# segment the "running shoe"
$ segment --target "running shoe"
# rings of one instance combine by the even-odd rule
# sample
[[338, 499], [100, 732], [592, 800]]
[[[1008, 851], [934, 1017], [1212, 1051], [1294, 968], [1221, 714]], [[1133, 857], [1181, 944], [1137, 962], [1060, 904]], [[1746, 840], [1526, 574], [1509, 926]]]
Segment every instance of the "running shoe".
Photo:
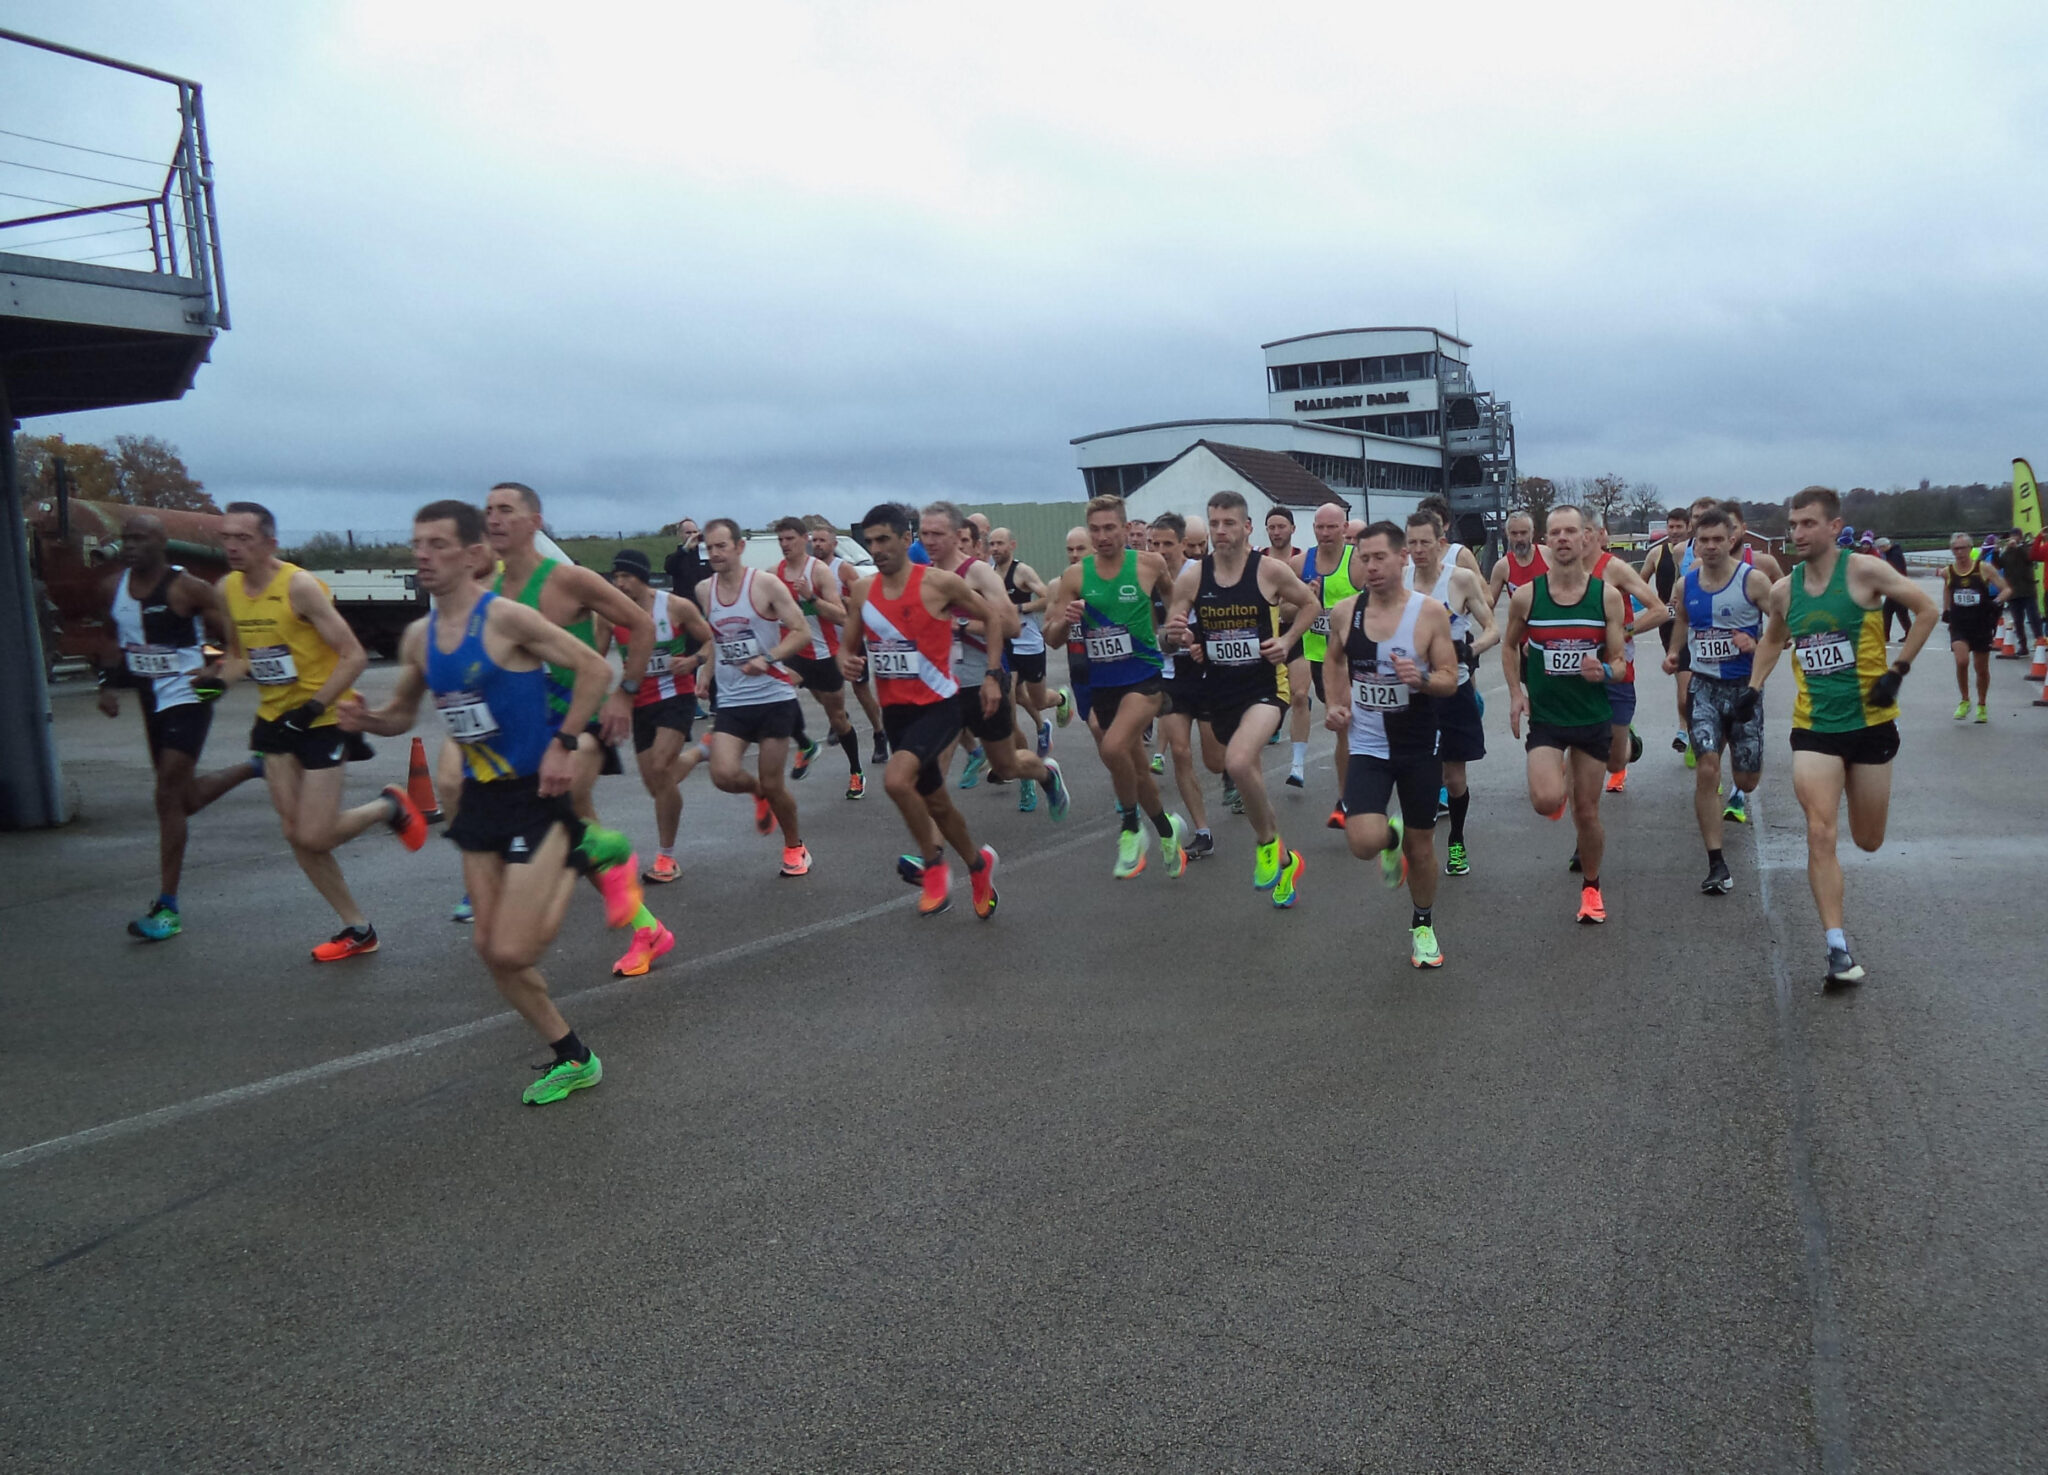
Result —
[[1406, 882], [1408, 868], [1404, 845], [1405, 827], [1402, 818], [1388, 817], [1391, 846], [1380, 851], [1379, 860], [1383, 883], [1390, 889], [1397, 889]]
[[1144, 746], [1149, 747], [1156, 741], [1157, 729], [1156, 719], [1149, 722], [1143, 732], [1141, 740]]
[[852, 801], [863, 799], [865, 792], [865, 778], [863, 773], [849, 773], [845, 799]]
[[1442, 967], [1443, 956], [1432, 927], [1427, 924], [1411, 928], [1411, 965], [1417, 969]]
[[641, 876], [642, 882], [654, 884], [666, 884], [674, 882], [680, 878], [680, 867], [672, 856], [658, 855], [656, 861], [649, 867], [643, 870]]
[[1737, 823], [1746, 825], [1751, 822], [1746, 796], [1741, 790], [1737, 789], [1730, 794], [1723, 811], [1724, 819]]
[[1155, 775], [1163, 774], [1165, 770], [1165, 754], [1153, 754], [1150, 760], [1150, 770]]
[[1007, 786], [1013, 781], [991, 767], [984, 780], [991, 787]]
[[1283, 856], [1280, 842], [1277, 836], [1275, 841], [1257, 847], [1255, 852], [1254, 887], [1259, 890], [1267, 890], [1275, 885], [1279, 875]]
[[181, 916], [176, 910], [160, 903], [153, 904], [145, 917], [127, 923], [127, 931], [132, 936], [148, 942], [161, 942], [181, 933]]
[[1022, 778], [1019, 782], [1020, 794], [1018, 808], [1020, 812], [1035, 812], [1038, 806], [1037, 786], [1034, 781]]
[[1625, 792], [1627, 773], [1625, 769], [1621, 771], [1609, 774], [1604, 784], [1604, 792], [1611, 794]]
[[1825, 985], [1831, 989], [1852, 986], [1861, 982], [1865, 976], [1865, 970], [1856, 963], [1846, 949], [1829, 947]]
[[1449, 798], [1447, 786], [1440, 787], [1437, 812], [1440, 817], [1447, 815]]
[[1054, 729], [1052, 719], [1041, 718], [1037, 728], [1036, 745], [1036, 754], [1043, 760], [1052, 750]]
[[1733, 890], [1733, 882], [1732, 875], [1724, 861], [1710, 862], [1710, 869], [1707, 876], [1701, 885], [1701, 893], [1710, 895], [1727, 894]]
[[674, 935], [666, 926], [657, 922], [656, 926], [636, 928], [629, 949], [614, 963], [612, 970], [614, 976], [641, 976], [646, 974], [655, 960], [673, 950], [675, 943]]
[[1582, 924], [1604, 924], [1608, 919], [1600, 889], [1594, 886], [1582, 886], [1581, 900], [1576, 919]]
[[1688, 743], [1683, 752], [1683, 759], [1685, 767], [1690, 770], [1697, 768], [1697, 755], [1693, 747]]
[[1047, 774], [1046, 787], [1050, 819], [1056, 823], [1063, 822], [1067, 818], [1071, 805], [1071, 793], [1064, 780], [1063, 771], [1058, 761], [1049, 758], [1044, 761]]
[[1197, 830], [1189, 839], [1187, 844], [1184, 848], [1188, 859], [1193, 862], [1210, 856], [1214, 853], [1213, 837], [1209, 832]]
[[923, 858], [916, 854], [907, 853], [898, 856], [896, 866], [900, 877], [908, 884], [916, 886], [921, 884], [926, 867]]
[[378, 950], [378, 940], [373, 926], [365, 922], [360, 928], [344, 928], [325, 943], [311, 949], [311, 958], [317, 962], [339, 961]]
[[1470, 869], [1466, 847], [1463, 842], [1454, 842], [1449, 845], [1443, 873], [1450, 876], [1462, 876], [1468, 874]]
[[1986, 705], [1981, 703], [1977, 706], [1974, 720], [1975, 724], [1988, 724], [1988, 709]]
[[382, 795], [394, 805], [394, 815], [386, 822], [408, 851], [418, 851], [424, 847], [429, 831], [427, 822], [404, 788], [396, 785], [386, 785], [382, 790]]
[[1690, 746], [1690, 735], [1684, 727], [1675, 729], [1671, 745], [1674, 752], [1684, 754]]
[[582, 840], [577, 847], [587, 859], [593, 870], [601, 870], [629, 862], [633, 857], [633, 849], [629, 838], [622, 832], [594, 823], [586, 823]]
[[603, 1078], [600, 1059], [593, 1053], [584, 1061], [558, 1060], [540, 1068], [539, 1078], [527, 1086], [522, 1095], [523, 1103], [529, 1105], [545, 1105], [562, 1099], [572, 1092], [596, 1085]]
[[1630, 752], [1629, 763], [1633, 764], [1642, 758], [1645, 749], [1644, 742], [1632, 723], [1630, 729]]
[[780, 874], [784, 877], [800, 877], [806, 875], [811, 868], [812, 858], [806, 846], [799, 845], [791, 847], [784, 847], [780, 867]]
[[978, 786], [989, 763], [983, 748], [977, 748], [969, 753], [961, 778], [958, 782], [958, 789], [968, 790]]
[[878, 731], [874, 736], [870, 760], [872, 766], [881, 767], [886, 765], [889, 756], [887, 739]]
[[1568, 863], [1568, 871], [1575, 873], [1581, 873], [1582, 869], [1581, 856], [1576, 845]]
[[608, 867], [595, 873], [593, 879], [603, 899], [606, 925], [613, 928], [623, 927], [638, 913], [644, 901], [644, 892], [637, 878], [637, 857], [629, 857], [625, 863]]
[[1055, 716], [1058, 727], [1064, 728], [1070, 724], [1074, 715], [1074, 700], [1071, 688], [1062, 686], [1057, 693]]
[[765, 836], [771, 834], [776, 826], [776, 820], [772, 806], [765, 797], [756, 796], [754, 802], [755, 807], [754, 826], [759, 834]]
[[1163, 864], [1169, 879], [1177, 879], [1185, 873], [1187, 859], [1185, 847], [1188, 831], [1185, 820], [1177, 814], [1169, 815], [1169, 833], [1160, 837]]
[[1305, 788], [1305, 779], [1304, 770], [1298, 766], [1292, 766], [1285, 781], [1287, 786], [1297, 788]]
[[999, 857], [993, 847], [984, 845], [979, 852], [983, 865], [979, 871], [970, 872], [970, 878], [973, 909], [978, 919], [987, 920], [995, 915], [999, 900], [994, 881]]
[[1298, 882], [1305, 869], [1305, 861], [1298, 851], [1289, 851], [1284, 863], [1280, 865], [1277, 877], [1271, 891], [1273, 905], [1280, 909], [1291, 908], [1298, 899]]
[[1128, 879], [1142, 872], [1146, 866], [1146, 845], [1141, 829], [1120, 830], [1118, 844], [1118, 857], [1113, 869], [1113, 879]]
[[1347, 812], [1341, 798], [1326, 821], [1326, 828], [1341, 831], [1346, 828], [1347, 818]]
[[920, 865], [921, 895], [916, 907], [919, 915], [925, 917], [934, 916], [950, 907], [950, 867], [943, 854], [936, 863]]
[[1267, 740], [1267, 746], [1277, 745], [1282, 739], [1282, 731], [1278, 729]]
[[450, 918], [452, 922], [467, 924], [474, 922], [474, 908], [470, 897], [465, 893], [459, 901], [451, 911]]
[[1568, 807], [1568, 801], [1561, 801], [1558, 807], [1553, 811], [1544, 814], [1543, 817], [1552, 822], [1560, 821], [1565, 815]]
[[797, 754], [792, 766], [790, 775], [791, 781], [800, 781], [807, 777], [812, 763], [821, 750], [821, 744], [814, 740], [805, 740], [799, 744]]
[[1224, 783], [1222, 795], [1223, 802], [1232, 813], [1242, 815], [1244, 811], [1243, 799], [1240, 792], [1227, 778]]
[[1966, 699], [1958, 703], [1953, 715], [1955, 721], [1964, 721], [1970, 716], [1970, 704]]

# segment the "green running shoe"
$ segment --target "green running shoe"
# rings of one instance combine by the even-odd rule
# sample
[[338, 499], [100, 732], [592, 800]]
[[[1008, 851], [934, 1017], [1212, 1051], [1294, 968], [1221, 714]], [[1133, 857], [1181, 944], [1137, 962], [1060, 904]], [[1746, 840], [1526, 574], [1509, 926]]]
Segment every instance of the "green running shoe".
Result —
[[1274, 842], [1258, 847], [1255, 854], [1254, 885], [1257, 890], [1268, 890], [1276, 884], [1280, 874], [1282, 855], [1280, 842], [1277, 838]]
[[1035, 812], [1038, 806], [1037, 786], [1032, 780], [1024, 779], [1020, 781], [1020, 794], [1018, 808], [1020, 812]]
[[1074, 699], [1071, 687], [1062, 687], [1057, 691], [1056, 720], [1058, 727], [1063, 729], [1069, 725], [1073, 718], [1075, 711]]
[[1049, 759], [1044, 760], [1047, 773], [1046, 787], [1049, 804], [1049, 817], [1056, 823], [1065, 822], [1071, 806], [1071, 794], [1064, 781], [1063, 771], [1057, 760]]
[[1746, 825], [1750, 823], [1750, 817], [1746, 801], [1746, 795], [1738, 789], [1731, 793], [1723, 812], [1723, 817], [1733, 822]]
[[988, 762], [985, 752], [982, 748], [977, 748], [969, 755], [957, 787], [962, 790], [969, 790], [979, 785]]
[[621, 832], [593, 823], [586, 823], [582, 840], [577, 847], [595, 869], [605, 869], [622, 864], [633, 857], [631, 840]]
[[1162, 859], [1169, 878], [1176, 879], [1185, 873], [1187, 862], [1186, 844], [1188, 835], [1187, 823], [1177, 814], [1169, 815], [1170, 834], [1161, 837]]
[[127, 923], [127, 930], [131, 936], [149, 942], [159, 942], [181, 934], [181, 918], [177, 911], [158, 903], [144, 917]]
[[1298, 898], [1297, 882], [1305, 870], [1305, 861], [1298, 851], [1288, 851], [1285, 862], [1279, 866], [1277, 878], [1271, 890], [1273, 905], [1277, 908], [1291, 908]]
[[1118, 858], [1113, 870], [1113, 878], [1118, 879], [1127, 879], [1140, 873], [1146, 866], [1146, 844], [1141, 830], [1132, 829], [1119, 831]]
[[1683, 759], [1685, 767], [1690, 770], [1697, 768], [1697, 756], [1694, 748], [1689, 742], [1684, 750]]
[[1644, 751], [1644, 742], [1632, 723], [1630, 729], [1630, 764], [1640, 761]]
[[1442, 966], [1443, 956], [1431, 926], [1424, 925], [1411, 928], [1411, 963], [1414, 968], [1437, 968]]
[[1404, 846], [1405, 828], [1402, 819], [1389, 817], [1388, 824], [1392, 843], [1391, 848], [1381, 850], [1379, 858], [1383, 882], [1390, 889], [1398, 888], [1406, 881], [1407, 865]]
[[1226, 779], [1223, 789], [1223, 803], [1235, 814], [1242, 814], [1244, 810], [1243, 800], [1240, 791]]
[[1965, 699], [1959, 703], [1954, 712], [1954, 720], [1959, 721], [1966, 720], [1970, 713], [1970, 703]]
[[557, 1060], [542, 1068], [539, 1078], [524, 1089], [522, 1103], [530, 1105], [544, 1105], [560, 1100], [572, 1092], [596, 1085], [603, 1078], [600, 1059], [593, 1053], [585, 1061]]
[[1976, 708], [1974, 722], [1978, 724], [1988, 724], [1988, 707], [1980, 702]]
[[1455, 842], [1449, 845], [1443, 874], [1454, 876], [1468, 875], [1470, 867], [1468, 863], [1466, 846], [1461, 842]]
[[1163, 774], [1165, 770], [1165, 758], [1163, 754], [1154, 754], [1150, 760], [1150, 771], [1155, 775]]

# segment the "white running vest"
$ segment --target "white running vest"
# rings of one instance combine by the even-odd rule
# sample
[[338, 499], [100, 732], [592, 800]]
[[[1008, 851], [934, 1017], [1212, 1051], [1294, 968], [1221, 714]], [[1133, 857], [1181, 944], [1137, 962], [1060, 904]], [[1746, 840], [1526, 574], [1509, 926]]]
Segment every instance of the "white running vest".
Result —
[[[151, 644], [146, 637], [143, 607], [131, 589], [134, 572], [131, 568], [122, 576], [112, 607], [118, 641], [126, 669], [132, 677], [150, 682], [152, 700], [157, 710], [198, 702], [189, 677], [205, 665], [203, 623], [197, 615], [191, 617], [191, 641], [185, 645]], [[174, 567], [163, 577], [166, 590], [178, 570]]]
[[788, 679], [777, 666], [765, 675], [746, 675], [740, 668], [756, 656], [765, 657], [784, 637], [780, 626], [757, 611], [752, 596], [756, 570], [747, 569], [737, 599], [730, 604], [722, 602], [715, 573], [710, 582], [710, 607], [706, 614], [714, 637], [717, 700], [721, 707], [763, 705], [794, 699]]
[[[1411, 591], [1392, 638], [1376, 643], [1377, 666], [1383, 680], [1368, 682], [1352, 679], [1352, 718], [1349, 741], [1349, 753], [1385, 758], [1391, 755], [1385, 724], [1387, 713], [1406, 711], [1414, 693], [1395, 673], [1393, 658], [1398, 653], [1420, 664], [1415, 635], [1417, 620], [1427, 601], [1424, 595]], [[1353, 657], [1349, 647], [1351, 631], [1345, 631], [1347, 664]]]

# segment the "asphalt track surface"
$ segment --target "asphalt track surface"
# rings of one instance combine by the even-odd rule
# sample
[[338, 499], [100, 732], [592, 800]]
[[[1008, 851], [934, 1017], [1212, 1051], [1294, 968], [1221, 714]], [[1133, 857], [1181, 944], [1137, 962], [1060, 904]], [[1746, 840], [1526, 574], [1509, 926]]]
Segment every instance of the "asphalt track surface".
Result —
[[[139, 723], [61, 689], [55, 719], [82, 817], [62, 832], [0, 836], [8, 1088], [0, 1136], [0, 1465], [20, 1471], [528, 1469], [554, 1458], [601, 1470], [2027, 1470], [2048, 1463], [2048, 1037], [2042, 1005], [2045, 711], [2013, 663], [1998, 663], [1993, 724], [1956, 725], [1939, 647], [1910, 681], [1889, 840], [1849, 859], [1850, 937], [1871, 981], [1828, 999], [1785, 743], [1790, 676], [1775, 691], [1758, 826], [1730, 832], [1736, 893], [1709, 899], [1663, 676], [1644, 677], [1645, 758], [1608, 814], [1607, 928], [1574, 926], [1569, 829], [1531, 814], [1491, 664], [1490, 759], [1475, 768], [1471, 876], [1441, 884], [1442, 971], [1407, 967], [1406, 907], [1321, 824], [1332, 792], [1323, 733], [1306, 795], [1278, 788], [1285, 748], [1267, 754], [1288, 840], [1310, 858], [1299, 907], [1282, 914], [1251, 888], [1245, 824], [1215, 806], [1216, 859], [1114, 885], [1109, 788], [1078, 727], [1059, 741], [1078, 799], [1067, 825], [1016, 813], [1014, 788], [962, 795], [976, 833], [1002, 851], [999, 916], [917, 919], [891, 864], [904, 836], [880, 785], [852, 805], [834, 749], [799, 789], [814, 874], [783, 881], [744, 800], [687, 785], [681, 883], [649, 893], [684, 945], [642, 980], [608, 979], [620, 942], [581, 895], [545, 968], [573, 1023], [606, 1061], [603, 1085], [540, 1111], [517, 1104], [536, 1049], [446, 916], [461, 886], [446, 843], [409, 855], [379, 830], [342, 853], [384, 944], [378, 955], [322, 969], [305, 952], [334, 925], [286, 855], [259, 785], [195, 818], [179, 940], [146, 948], [122, 928], [154, 891], [154, 830]], [[600, 786], [603, 812], [651, 842], [651, 808], [631, 775]], [[406, 743], [390, 740], [349, 782], [353, 798], [403, 774]], [[246, 691], [226, 698], [208, 757], [229, 762], [248, 716]]]

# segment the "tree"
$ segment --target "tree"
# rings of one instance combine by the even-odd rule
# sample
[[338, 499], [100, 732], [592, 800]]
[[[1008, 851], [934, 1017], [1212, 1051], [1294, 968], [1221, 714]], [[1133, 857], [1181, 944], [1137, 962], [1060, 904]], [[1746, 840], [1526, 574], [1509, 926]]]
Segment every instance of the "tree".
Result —
[[1630, 485], [1627, 492], [1626, 509], [1629, 514], [1642, 520], [1642, 530], [1648, 531], [1664, 510], [1662, 494], [1655, 483], [1637, 482]]
[[88, 500], [127, 500], [118, 495], [119, 475], [113, 459], [103, 447], [90, 442], [71, 444], [61, 435], [17, 437], [17, 468], [23, 490], [30, 495], [42, 497], [54, 495], [56, 488], [54, 462], [63, 461], [71, 496]]
[[117, 436], [115, 462], [123, 499], [141, 506], [178, 510], [216, 513], [220, 510], [203, 488], [203, 484], [191, 476], [175, 448], [156, 436]]
[[1539, 476], [1522, 476], [1515, 481], [1509, 501], [1509, 512], [1526, 514], [1533, 519], [1540, 537], [1549, 509], [1558, 501], [1558, 488], [1552, 480]]
[[1618, 474], [1610, 472], [1592, 478], [1582, 486], [1580, 500], [1589, 513], [1612, 530], [1628, 500], [1628, 482]]

